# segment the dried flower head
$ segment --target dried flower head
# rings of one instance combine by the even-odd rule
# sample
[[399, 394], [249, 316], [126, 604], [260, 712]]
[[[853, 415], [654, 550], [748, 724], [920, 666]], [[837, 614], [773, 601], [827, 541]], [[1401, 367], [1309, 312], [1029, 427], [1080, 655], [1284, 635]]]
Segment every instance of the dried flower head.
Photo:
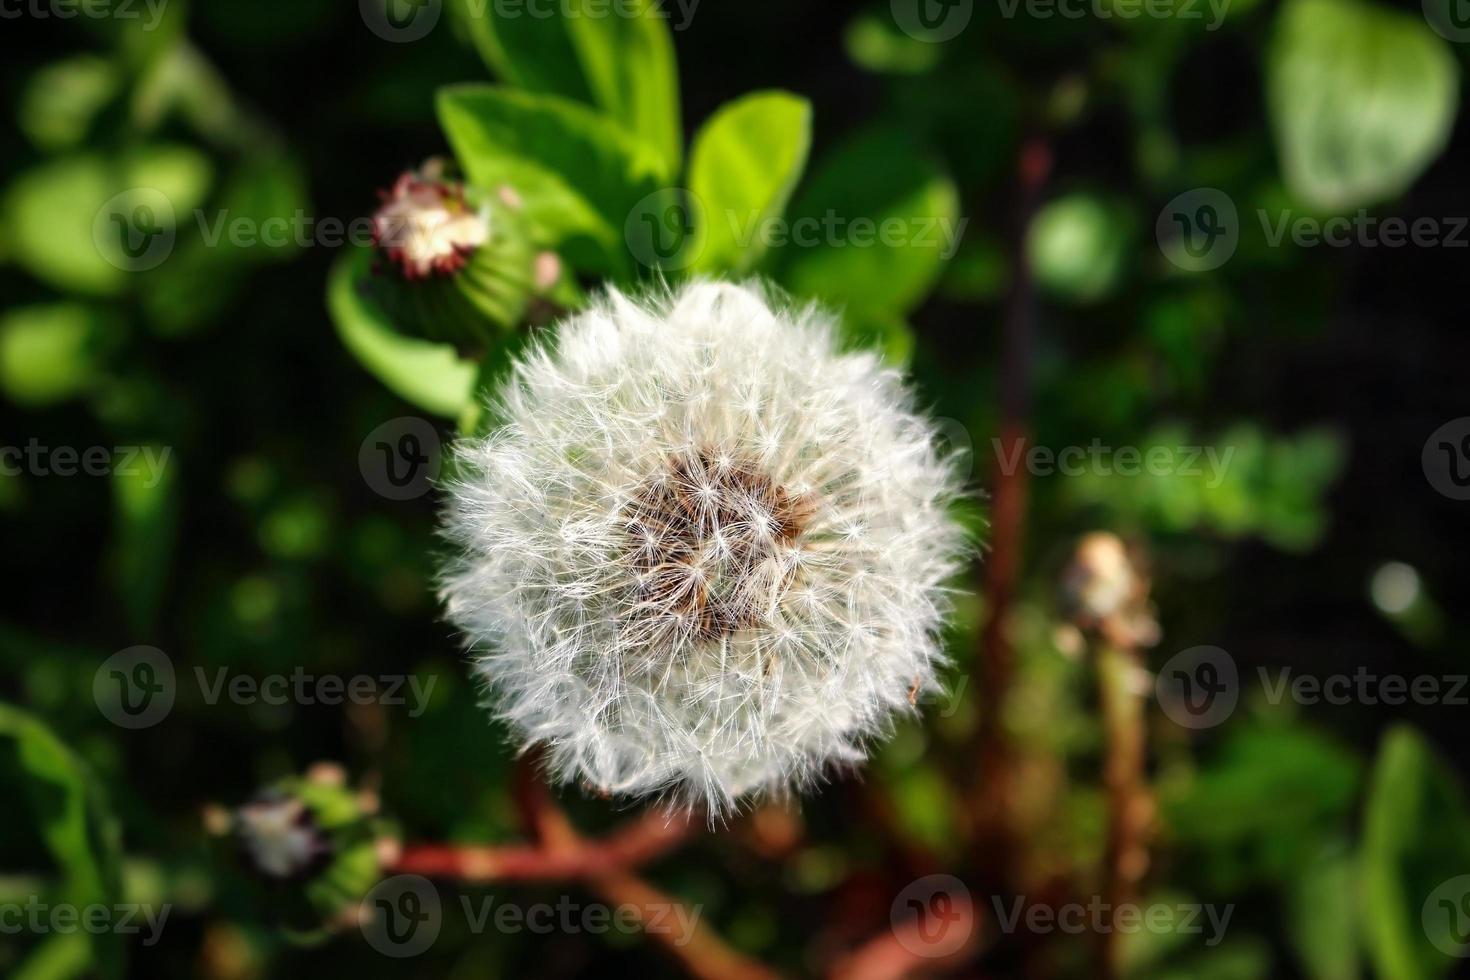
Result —
[[431, 174], [408, 172], [400, 176], [391, 190], [382, 194], [383, 202], [373, 216], [373, 241], [409, 280], [452, 275], [464, 267], [468, 257], [489, 238], [489, 216], [487, 211], [470, 207], [466, 202], [463, 185], [447, 182]]
[[240, 807], [236, 814], [239, 835], [244, 848], [255, 868], [265, 875], [276, 878], [286, 878], [300, 874], [317, 865], [321, 858], [330, 851], [330, 847], [313, 814], [301, 799], [285, 794], [272, 794]]
[[1141, 565], [1141, 555], [1133, 554], [1123, 540], [1109, 532], [1092, 532], [1080, 539], [1069, 564], [1062, 573], [1061, 598], [1075, 625], [1083, 631], [1098, 631], [1110, 642], [1130, 647], [1152, 645], [1157, 642], [1159, 631], [1149, 599], [1151, 584], [1146, 571]]
[[[476, 188], [445, 176], [446, 162], [432, 158], [417, 170], [400, 174], [391, 191], [381, 192], [382, 202], [372, 218], [374, 249], [383, 260], [374, 264], [376, 274], [363, 290], [404, 332], [455, 345], [468, 352], [484, 351], [490, 341], [518, 328], [534, 291], [540, 288], [536, 255], [523, 219], [521, 200], [510, 187]], [[553, 273], [551, 285], [560, 277]]]
[[897, 713], [912, 710], [912, 695], [935, 687], [948, 580], [969, 546], [948, 510], [960, 481], [899, 375], [871, 353], [841, 353], [832, 319], [815, 308], [793, 309], [748, 286], [700, 283], [639, 302], [614, 292], [560, 326], [557, 340], [522, 357], [496, 395], [497, 431], [459, 448], [459, 477], [451, 483], [446, 532], [458, 549], [442, 580], [449, 617], [468, 635], [495, 708], [528, 744], [544, 745], [551, 773], [611, 794], [667, 793], [720, 814], [745, 794], [809, 784], [831, 763], [856, 763]]

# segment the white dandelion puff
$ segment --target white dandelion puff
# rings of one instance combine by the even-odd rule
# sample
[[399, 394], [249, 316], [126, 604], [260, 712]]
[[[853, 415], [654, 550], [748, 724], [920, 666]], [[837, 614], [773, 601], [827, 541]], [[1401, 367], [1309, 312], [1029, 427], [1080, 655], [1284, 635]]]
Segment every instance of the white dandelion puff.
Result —
[[948, 512], [961, 480], [898, 374], [871, 353], [842, 353], [832, 318], [816, 308], [794, 309], [750, 286], [698, 283], [640, 301], [614, 292], [560, 326], [556, 339], [521, 358], [495, 396], [496, 432], [458, 447], [458, 476], [448, 487], [447, 535], [457, 548], [441, 584], [449, 618], [467, 635], [492, 706], [528, 745], [542, 745], [553, 778], [582, 781], [607, 794], [663, 793], [722, 815], [751, 792], [783, 793], [817, 781], [830, 765], [861, 762], [869, 742], [936, 685], [949, 580], [968, 551], [966, 536]]

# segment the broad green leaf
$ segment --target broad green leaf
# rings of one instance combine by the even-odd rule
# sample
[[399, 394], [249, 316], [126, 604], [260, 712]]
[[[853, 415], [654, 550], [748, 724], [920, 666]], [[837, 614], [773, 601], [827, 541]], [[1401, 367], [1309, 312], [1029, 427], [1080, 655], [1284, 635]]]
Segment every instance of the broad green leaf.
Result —
[[[111, 905], [121, 898], [119, 832], [100, 789], [82, 762], [40, 721], [8, 705], [0, 704], [0, 777], [9, 790], [10, 805], [26, 809], [61, 881], [52, 900], [82, 907], [95, 903]], [[112, 980], [123, 974], [123, 950], [120, 934], [112, 930], [90, 935], [85, 972]], [[72, 945], [57, 946], [47, 943], [37, 949], [21, 975], [40, 977], [73, 976], [83, 950]]]
[[213, 166], [209, 159], [196, 149], [184, 145], [159, 143], [143, 145], [123, 155], [120, 164], [120, 176], [126, 187], [147, 187], [161, 192], [172, 204], [178, 224], [188, 224], [192, 218], [191, 212], [205, 199], [213, 180]]
[[26, 83], [17, 112], [17, 120], [21, 128], [36, 146], [49, 151], [71, 148], [82, 141], [98, 114], [117, 94], [120, 88], [120, 73], [111, 61], [92, 55], [79, 55], [38, 69]]
[[528, 91], [549, 93], [584, 102], [592, 102], [592, 95], [564, 21], [556, 9], [544, 10], [545, 16], [531, 16], [525, 8], [518, 9], [515, 16], [496, 15], [491, 0], [450, 0], [451, 10], [464, 26], [481, 57], [500, 80]]
[[103, 295], [116, 294], [129, 283], [131, 264], [108, 219], [132, 220], [156, 233], [172, 234], [178, 223], [187, 221], [206, 194], [213, 174], [207, 157], [184, 145], [143, 145], [113, 162], [92, 154], [54, 160], [15, 179], [0, 211], [12, 235], [8, 245], [14, 259], [34, 275], [63, 290]]
[[452, 346], [417, 339], [400, 333], [379, 308], [364, 296], [360, 286], [368, 272], [372, 254], [366, 248], [352, 248], [339, 257], [330, 275], [327, 295], [328, 307], [343, 342], [364, 367], [392, 391], [420, 408], [444, 417], [457, 418], [470, 403], [477, 371], [475, 363], [460, 358]]
[[720, 108], [702, 127], [693, 141], [688, 180], [690, 189], [701, 206], [707, 229], [704, 248], [694, 267], [700, 271], [745, 273], [751, 270], [766, 248], [762, 229], [769, 220], [779, 219], [805, 168], [811, 137], [811, 107], [808, 101], [788, 93], [772, 91], [749, 94]]
[[1384, 735], [1374, 767], [1364, 814], [1360, 870], [1363, 892], [1363, 935], [1377, 975], [1385, 980], [1420, 980], [1444, 975], [1457, 961], [1444, 950], [1457, 948], [1466, 927], [1463, 887], [1458, 895], [1443, 896], [1451, 905], [1440, 908], [1435, 892], [1452, 879], [1470, 874], [1470, 813], [1463, 790], [1453, 774], [1415, 729], [1399, 724]]
[[87, 391], [96, 377], [98, 354], [108, 332], [115, 331], [117, 326], [101, 314], [81, 304], [69, 303], [13, 309], [0, 318], [0, 389], [16, 403], [36, 407], [57, 403]]
[[611, 8], [605, 0], [572, 0], [565, 26], [591, 89], [592, 100], [630, 132], [650, 145], [663, 160], [662, 178], [671, 181], [680, 169], [683, 141], [680, 114], [679, 82], [674, 46], [664, 14], [665, 5], [649, 0], [628, 0]]
[[656, 188], [660, 162], [652, 149], [629, 135], [609, 118], [589, 108], [555, 96], [528, 93], [495, 86], [465, 85], [441, 89], [437, 101], [440, 121], [468, 180], [487, 189], [508, 185], [524, 200], [527, 222], [571, 253], [573, 264], [584, 267], [590, 263], [604, 271], [619, 271], [627, 268], [627, 250], [622, 241], [623, 228], [635, 202]]
[[664, 8], [652, 0], [621, 0], [615, 7], [598, 0], [567, 0], [559, 7], [532, 13], [524, 8], [496, 13], [496, 5], [479, 0], [452, 0], [452, 9], [491, 70], [503, 81], [526, 91], [556, 95], [601, 108], [629, 132], [652, 147], [662, 163], [660, 170], [663, 181], [672, 180], [679, 170], [682, 148], [677, 64]]
[[99, 157], [90, 155], [55, 160], [18, 176], [9, 188], [2, 211], [8, 230], [7, 248], [13, 260], [37, 277], [62, 290], [107, 295], [120, 291], [126, 281], [126, 271], [103, 256], [93, 238], [94, 221], [109, 197], [126, 187], [114, 180], [106, 163]]
[[1289, 188], [1304, 202], [1326, 210], [1343, 210], [1372, 204], [1403, 192], [1436, 157], [1448, 139], [1458, 105], [1459, 72], [1452, 53], [1418, 13], [1399, 12], [1362, 0], [1288, 0], [1279, 13], [1266, 64], [1267, 100], [1283, 172]]
[[958, 249], [965, 223], [958, 215], [958, 195], [952, 180], [928, 161], [908, 138], [897, 132], [873, 131], [836, 150], [820, 164], [790, 208], [789, 235], [773, 257], [779, 281], [798, 295], [814, 297], [868, 315], [902, 315], [918, 304], [941, 273], [945, 261]]

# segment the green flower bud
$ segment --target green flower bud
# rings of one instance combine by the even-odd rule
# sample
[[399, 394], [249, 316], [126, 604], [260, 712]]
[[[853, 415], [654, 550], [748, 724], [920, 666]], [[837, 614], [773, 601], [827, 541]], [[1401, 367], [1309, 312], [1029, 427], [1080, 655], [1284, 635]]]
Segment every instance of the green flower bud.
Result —
[[373, 216], [374, 243], [382, 259], [370, 287], [373, 297], [400, 326], [412, 333], [472, 350], [482, 348], [519, 325], [533, 290], [534, 253], [521, 217], [519, 200], [508, 189], [494, 195], [442, 177], [442, 167], [432, 161], [419, 171], [402, 174]]

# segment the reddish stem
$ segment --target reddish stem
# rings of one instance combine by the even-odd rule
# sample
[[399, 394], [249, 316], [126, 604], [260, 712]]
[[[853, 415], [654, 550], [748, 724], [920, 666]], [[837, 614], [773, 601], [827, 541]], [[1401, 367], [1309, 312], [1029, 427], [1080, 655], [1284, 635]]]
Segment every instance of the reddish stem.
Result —
[[596, 842], [583, 839], [534, 773], [535, 760], [527, 757], [518, 768], [513, 787], [515, 801], [526, 830], [538, 841], [535, 845], [495, 846], [418, 845], [407, 847], [389, 871], [451, 878], [465, 882], [564, 879], [580, 880], [612, 905], [633, 910], [648, 937], [662, 946], [691, 976], [704, 980], [775, 980], [776, 974], [732, 948], [692, 910], [640, 879], [629, 870], [668, 852], [691, 835], [698, 825], [692, 813], [651, 812]]
[[957, 966], [973, 954], [979, 938], [976, 910], [967, 898], [955, 894], [949, 914], [956, 916], [944, 929], [939, 942], [962, 935], [950, 930], [963, 930], [963, 941], [937, 947], [935, 937], [927, 932], [921, 920], [917, 919], [892, 928], [872, 938], [835, 963], [828, 975], [829, 980], [898, 980], [921, 972], [940, 971]]
[[1029, 433], [1036, 304], [1033, 276], [1027, 257], [1026, 233], [1052, 166], [1052, 153], [1045, 141], [1035, 137], [1024, 143], [1018, 163], [1018, 201], [1012, 232], [1013, 280], [1004, 322], [1000, 372], [1000, 426], [991, 518], [991, 549], [985, 563], [982, 586], [987, 612], [977, 651], [981, 715], [979, 784], [975, 801], [978, 845], [992, 859], [994, 884], [1000, 886], [1011, 877], [1006, 863], [1014, 859], [1010, 815], [1011, 749], [1003, 721], [1014, 673], [1014, 654], [1007, 631], [1021, 563], [1027, 502], [1027, 470], [1019, 465]]
[[696, 825], [686, 814], [682, 816], [653, 811], [599, 841], [578, 840], [567, 848], [532, 845], [482, 845], [422, 844], [406, 846], [391, 868], [391, 873], [412, 873], [476, 883], [512, 881], [585, 878], [647, 863], [677, 846], [691, 835]]

